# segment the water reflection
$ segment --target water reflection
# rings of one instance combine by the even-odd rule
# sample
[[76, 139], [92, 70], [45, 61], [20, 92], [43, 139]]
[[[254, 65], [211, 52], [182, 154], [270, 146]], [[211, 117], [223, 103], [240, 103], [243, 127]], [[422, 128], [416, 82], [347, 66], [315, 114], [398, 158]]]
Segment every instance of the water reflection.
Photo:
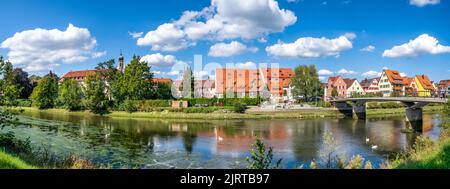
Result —
[[[273, 147], [277, 158], [283, 158], [287, 167], [292, 168], [301, 164], [307, 164], [313, 159], [317, 159], [323, 147], [322, 135], [327, 131], [331, 131], [336, 139], [338, 153], [350, 157], [359, 153], [375, 164], [383, 162], [386, 156], [412, 146], [417, 134], [406, 134], [401, 132], [405, 125], [404, 117], [394, 117], [383, 119], [369, 119], [365, 121], [348, 119], [324, 120], [264, 120], [230, 121], [157, 120], [110, 119], [102, 117], [89, 117], [33, 112], [25, 115], [22, 120], [31, 124], [31, 128], [14, 128], [42, 143], [52, 142], [57, 146], [54, 150], [65, 150], [87, 156], [98, 162], [112, 165], [117, 168], [134, 168], [138, 167], [151, 168], [168, 168], [172, 167], [187, 168], [232, 168], [245, 166], [245, 158], [256, 137], [262, 138], [268, 145]], [[439, 129], [440, 119], [439, 115], [424, 115], [424, 134], [436, 139], [439, 135]], [[377, 150], [371, 150], [373, 145], [379, 146]]]

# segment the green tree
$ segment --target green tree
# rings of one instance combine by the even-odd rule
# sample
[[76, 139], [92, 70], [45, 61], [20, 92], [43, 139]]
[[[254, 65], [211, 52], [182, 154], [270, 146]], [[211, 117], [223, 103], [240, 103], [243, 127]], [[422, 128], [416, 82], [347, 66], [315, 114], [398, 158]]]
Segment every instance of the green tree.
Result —
[[182, 98], [194, 98], [195, 94], [194, 95], [195, 89], [195, 79], [194, 75], [192, 71], [189, 67], [185, 67], [187, 68], [184, 70], [182, 82], [180, 86], [180, 89]]
[[295, 75], [292, 80], [291, 83], [293, 87], [294, 87], [292, 92], [296, 96], [302, 96], [305, 100], [309, 100], [309, 97], [316, 96], [320, 94], [321, 89], [321, 85], [317, 71], [314, 65], [308, 65], [310, 66], [302, 65], [298, 66], [295, 70]]
[[122, 74], [115, 66], [115, 60], [113, 59], [107, 61], [99, 63], [96, 68], [102, 77], [106, 82], [107, 83], [106, 88], [106, 92], [109, 100], [112, 101], [113, 99], [113, 92], [114, 88], [113, 87], [117, 85], [114, 85], [114, 84]]
[[105, 83], [102, 77], [99, 73], [97, 73], [88, 76], [85, 81], [85, 90], [86, 106], [91, 112], [96, 114], [103, 115], [108, 113], [109, 105], [109, 101], [105, 93], [105, 87], [106, 89]]
[[173, 97], [172, 98], [171, 84], [160, 83], [156, 83], [155, 86], [154, 98], [157, 99], [172, 99]]
[[49, 74], [41, 79], [38, 83], [38, 84], [34, 89], [30, 98], [31, 98], [33, 105], [39, 108], [40, 109], [44, 109], [53, 108], [55, 104], [55, 102], [58, 96], [58, 82], [57, 78], [53, 74]]
[[125, 99], [132, 100], [141, 100], [150, 99], [153, 95], [153, 87], [152, 83], [153, 73], [150, 71], [151, 67], [145, 62], [141, 62], [139, 56], [134, 56], [132, 61], [127, 65], [123, 74], [119, 75], [116, 82], [112, 83], [113, 89], [114, 87], [113, 94], [114, 99], [118, 103], [122, 103]]
[[20, 96], [18, 96], [22, 99], [28, 99], [30, 96], [33, 90], [33, 87], [31, 82], [29, 78], [28, 77], [28, 73], [24, 71], [20, 68], [15, 68], [12, 73], [12, 85], [13, 83], [16, 87], [16, 88], [20, 90]]
[[1, 77], [0, 84], [0, 103], [6, 105], [15, 105], [16, 99], [19, 98], [21, 88], [17, 87], [19, 86], [14, 85], [14, 76], [12, 63], [8, 61], [4, 61], [2, 57], [0, 57], [0, 79]]
[[333, 97], [337, 97], [338, 96], [338, 92], [336, 87], [334, 87], [331, 93], [332, 98]]
[[82, 90], [80, 86], [77, 81], [73, 80], [64, 80], [61, 85], [59, 89], [59, 93], [58, 102], [66, 109], [71, 110], [69, 111], [74, 111], [82, 109], [82, 101], [83, 95]]

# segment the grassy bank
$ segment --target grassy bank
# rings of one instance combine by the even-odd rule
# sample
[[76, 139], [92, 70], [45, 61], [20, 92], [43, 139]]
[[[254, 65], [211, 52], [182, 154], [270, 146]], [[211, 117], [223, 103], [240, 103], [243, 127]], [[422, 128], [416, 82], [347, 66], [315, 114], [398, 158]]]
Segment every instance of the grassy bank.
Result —
[[[220, 120], [265, 119], [306, 119], [329, 118], [340, 118], [344, 117], [344, 114], [335, 109], [327, 108], [322, 109], [297, 110], [277, 111], [263, 111], [259, 112], [255, 111], [251, 111], [243, 114], [227, 112], [199, 113], [171, 112], [166, 111], [158, 112], [160, 111], [152, 112], [140, 112], [130, 113], [122, 111], [115, 111], [105, 116], [113, 118], [151, 119], [186, 119], [209, 120]], [[26, 113], [31, 113], [42, 112], [52, 114], [87, 116], [97, 116], [87, 111], [72, 112], [62, 109], [56, 109], [38, 110], [37, 108], [23, 107], [14, 109], [18, 110], [22, 109]], [[396, 108], [392, 109], [367, 109], [367, 117], [388, 116], [392, 116], [403, 115], [405, 112], [405, 108]], [[424, 109], [424, 113], [435, 113], [443, 111], [443, 106], [426, 106]]]
[[32, 169], [36, 168], [30, 165], [29, 165], [20, 159], [11, 155], [8, 154], [2, 151], [0, 151], [0, 169]]

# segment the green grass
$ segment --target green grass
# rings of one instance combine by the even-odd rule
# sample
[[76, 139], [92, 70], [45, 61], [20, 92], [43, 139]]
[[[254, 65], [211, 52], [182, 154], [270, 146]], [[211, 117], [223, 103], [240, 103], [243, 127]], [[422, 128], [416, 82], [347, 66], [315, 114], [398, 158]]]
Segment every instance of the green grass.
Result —
[[394, 168], [399, 169], [450, 169], [450, 139], [445, 140], [435, 145], [435, 146], [413, 152], [407, 158], [396, 161]]
[[12, 156], [2, 151], [0, 151], [0, 169], [34, 169], [35, 167], [29, 165], [20, 159]]

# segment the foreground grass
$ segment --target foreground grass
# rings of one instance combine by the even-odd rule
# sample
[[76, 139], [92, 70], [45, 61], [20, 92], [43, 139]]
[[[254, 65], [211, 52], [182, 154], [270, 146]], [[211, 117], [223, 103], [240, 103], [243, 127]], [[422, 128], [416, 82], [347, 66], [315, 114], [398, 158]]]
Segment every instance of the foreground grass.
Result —
[[29, 165], [20, 159], [16, 157], [14, 157], [2, 151], [0, 151], [0, 169], [32, 169], [36, 168], [30, 165]]

